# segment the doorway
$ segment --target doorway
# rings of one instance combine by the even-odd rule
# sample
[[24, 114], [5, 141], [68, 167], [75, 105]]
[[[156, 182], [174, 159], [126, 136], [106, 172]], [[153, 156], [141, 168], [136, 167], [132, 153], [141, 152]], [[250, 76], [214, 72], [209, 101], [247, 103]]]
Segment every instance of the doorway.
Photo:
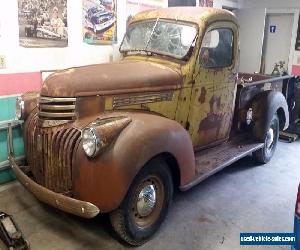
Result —
[[291, 42], [294, 14], [267, 14], [266, 21], [264, 41], [262, 57], [262, 72], [266, 74], [270, 74], [273, 72], [276, 62], [277, 64], [281, 61], [285, 62], [284, 67], [286, 70], [288, 69], [291, 44]]

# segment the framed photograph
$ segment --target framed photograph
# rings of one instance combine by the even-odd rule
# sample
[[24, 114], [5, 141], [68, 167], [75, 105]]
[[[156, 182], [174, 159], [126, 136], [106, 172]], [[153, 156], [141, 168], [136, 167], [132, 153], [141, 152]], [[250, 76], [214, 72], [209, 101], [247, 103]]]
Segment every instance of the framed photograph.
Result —
[[18, 4], [19, 36], [19, 41], [21, 46], [26, 47], [35, 47], [39, 48], [50, 47], [64, 47], [68, 46], [68, 34], [67, 11], [67, 0], [18, 0]]
[[112, 44], [117, 42], [116, 32], [117, 26], [116, 0], [83, 0], [83, 42], [94, 45], [107, 45]]

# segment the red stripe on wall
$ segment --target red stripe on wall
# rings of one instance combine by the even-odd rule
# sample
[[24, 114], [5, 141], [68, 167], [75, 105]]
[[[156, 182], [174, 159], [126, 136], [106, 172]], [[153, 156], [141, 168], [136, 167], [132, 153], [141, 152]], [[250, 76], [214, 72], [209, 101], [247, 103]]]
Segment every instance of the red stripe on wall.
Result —
[[297, 75], [300, 76], [300, 65], [293, 65], [292, 68], [292, 73], [293, 75]]
[[41, 73], [39, 72], [34, 72], [30, 73], [26, 73], [6, 74], [0, 74], [0, 96], [3, 95], [10, 95], [22, 93], [29, 91], [36, 91], [41, 89], [42, 79]]

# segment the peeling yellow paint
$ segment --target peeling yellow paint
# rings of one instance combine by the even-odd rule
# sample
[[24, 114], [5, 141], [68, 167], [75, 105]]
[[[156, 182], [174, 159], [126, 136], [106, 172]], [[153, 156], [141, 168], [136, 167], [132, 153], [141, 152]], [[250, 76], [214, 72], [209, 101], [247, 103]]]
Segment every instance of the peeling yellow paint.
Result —
[[[175, 91], [171, 101], [160, 101], [152, 103], [139, 104], [122, 107], [122, 109], [140, 109], [158, 113], [164, 116], [175, 120], [188, 130], [194, 146], [199, 147], [206, 146], [211, 143], [226, 139], [229, 135], [233, 115], [236, 89], [236, 85], [233, 72], [235, 72], [236, 68], [238, 41], [238, 27], [236, 18], [231, 12], [209, 8], [181, 8], [169, 8], [143, 12], [136, 15], [132, 20], [132, 22], [144, 21], [146, 19], [168, 19], [172, 21], [189, 22], [197, 26], [198, 30], [198, 35], [193, 54], [187, 62], [155, 55], [150, 56], [144, 55], [127, 55], [123, 60], [140, 60], [161, 65], [162, 68], [168, 67], [172, 69], [182, 76], [183, 81], [181, 89]], [[198, 57], [203, 37], [207, 29], [219, 28], [224, 27], [231, 28], [235, 34], [234, 47], [233, 64], [227, 68], [219, 69], [215, 69], [203, 68], [199, 63]], [[113, 103], [112, 98], [108, 98], [105, 107], [112, 109]]]

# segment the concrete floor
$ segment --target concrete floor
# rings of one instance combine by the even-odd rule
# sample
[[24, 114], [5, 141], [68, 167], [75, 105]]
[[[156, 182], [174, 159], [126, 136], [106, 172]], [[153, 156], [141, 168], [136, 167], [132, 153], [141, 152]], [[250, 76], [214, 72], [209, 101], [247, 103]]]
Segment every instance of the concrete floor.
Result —
[[[191, 190], [184, 193], [177, 192], [169, 215], [159, 231], [152, 240], [139, 249], [183, 249], [212, 250], [223, 249], [227, 250], [244, 249], [291, 249], [287, 247], [240, 247], [239, 242], [239, 232], [292, 232], [295, 201], [298, 185], [300, 181], [300, 141], [290, 144], [281, 142], [275, 155], [271, 162], [264, 166], [257, 166], [250, 156], [231, 166], [200, 184]], [[15, 183], [0, 186], [0, 210], [13, 215], [26, 237], [30, 242], [32, 250], [61, 249], [65, 250], [86, 249], [131, 249], [119, 242], [113, 233], [107, 216], [100, 216], [92, 220], [85, 220], [66, 214], [40, 203], [19, 184]]]

